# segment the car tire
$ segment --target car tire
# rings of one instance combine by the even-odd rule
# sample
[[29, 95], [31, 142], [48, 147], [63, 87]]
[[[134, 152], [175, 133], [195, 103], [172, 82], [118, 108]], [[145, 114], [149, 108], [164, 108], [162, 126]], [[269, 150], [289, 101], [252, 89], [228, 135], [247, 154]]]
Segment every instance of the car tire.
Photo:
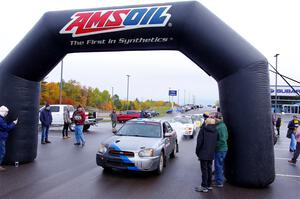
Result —
[[178, 151], [178, 145], [176, 140], [175, 146], [171, 154], [170, 153], [170, 157], [171, 159], [176, 158], [176, 154]]
[[73, 123], [72, 122], [69, 126], [70, 131], [73, 132], [75, 131], [75, 124]]
[[161, 175], [163, 172], [165, 165], [165, 159], [164, 154], [162, 151], [159, 158], [159, 162], [158, 167], [155, 171], [155, 172], [157, 175]]
[[83, 131], [87, 131], [90, 127], [90, 124], [86, 124], [88, 125], [84, 125], [83, 130]]
[[103, 167], [103, 172], [106, 172], [107, 173], [112, 171], [112, 168], [110, 167]]

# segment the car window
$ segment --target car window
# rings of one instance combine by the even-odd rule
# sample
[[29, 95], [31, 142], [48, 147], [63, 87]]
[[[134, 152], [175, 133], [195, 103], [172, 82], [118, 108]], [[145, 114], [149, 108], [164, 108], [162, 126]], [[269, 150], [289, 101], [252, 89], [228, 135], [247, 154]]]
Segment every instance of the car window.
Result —
[[124, 136], [132, 136], [143, 137], [160, 138], [161, 136], [161, 128], [160, 123], [156, 122], [128, 122], [118, 131], [117, 135]]
[[167, 121], [166, 124], [167, 130], [169, 133], [173, 132], [173, 130], [171, 126]]
[[59, 112], [60, 111], [60, 107], [58, 106], [50, 106], [50, 110], [52, 113], [55, 112]]
[[68, 108], [70, 112], [74, 112], [74, 107], [72, 106], [68, 106]]

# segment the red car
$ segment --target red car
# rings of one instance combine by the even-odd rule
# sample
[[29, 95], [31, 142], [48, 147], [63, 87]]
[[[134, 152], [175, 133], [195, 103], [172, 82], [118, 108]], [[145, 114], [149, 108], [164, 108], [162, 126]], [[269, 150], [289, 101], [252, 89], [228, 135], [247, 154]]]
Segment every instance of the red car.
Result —
[[140, 115], [141, 113], [137, 111], [131, 110], [129, 110], [122, 113], [118, 114], [117, 113], [117, 118], [118, 122], [125, 122], [131, 119], [140, 118]]

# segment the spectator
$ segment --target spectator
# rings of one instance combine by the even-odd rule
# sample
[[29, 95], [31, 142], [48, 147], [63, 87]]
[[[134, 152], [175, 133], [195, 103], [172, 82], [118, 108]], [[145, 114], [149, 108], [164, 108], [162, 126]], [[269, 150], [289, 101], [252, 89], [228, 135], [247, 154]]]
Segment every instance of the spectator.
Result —
[[227, 144], [228, 136], [228, 131], [226, 126], [223, 120], [221, 113], [218, 113], [216, 116], [215, 121], [216, 119], [216, 127], [217, 133], [218, 135], [216, 148], [214, 165], [215, 169], [215, 183], [212, 185], [220, 188], [223, 187], [224, 175], [223, 176], [224, 170], [224, 160], [225, 160], [228, 148]]
[[204, 125], [203, 124], [201, 128], [197, 138], [196, 154], [198, 158], [200, 161], [202, 176], [202, 181], [201, 186], [195, 187], [195, 191], [202, 192], [207, 192], [212, 189], [211, 184], [212, 186], [212, 162], [214, 158], [215, 148], [216, 150], [217, 134], [215, 120], [211, 118], [207, 118]]
[[0, 171], [5, 171], [5, 168], [1, 166], [3, 162], [4, 157], [6, 152], [6, 141], [8, 137], [8, 132], [14, 128], [18, 121], [18, 119], [17, 119], [11, 123], [8, 123], [5, 118], [8, 114], [8, 108], [4, 106], [1, 106], [0, 109]]
[[117, 115], [115, 109], [112, 109], [114, 110], [110, 113], [110, 117], [112, 122], [112, 132], [115, 133], [116, 131], [117, 117]]
[[299, 121], [296, 115], [294, 115], [292, 120], [289, 122], [288, 127], [287, 137], [291, 139], [290, 144], [289, 150], [290, 152], [294, 152], [296, 149], [296, 145], [295, 132], [299, 125]]
[[293, 158], [291, 160], [287, 161], [292, 164], [296, 164], [298, 158], [300, 153], [300, 127], [298, 127], [296, 133], [296, 135], [295, 135], [297, 143], [295, 152], [294, 153]]
[[62, 132], [63, 139], [66, 139], [71, 137], [68, 134], [69, 125], [71, 124], [70, 114], [69, 109], [67, 106], [66, 108], [63, 115], [64, 122], [64, 126]]
[[140, 118], [146, 118], [146, 113], [144, 109], [142, 109], [140, 113]]
[[48, 132], [52, 122], [52, 116], [50, 108], [50, 106], [47, 102], [45, 106], [41, 111], [40, 114], [40, 118], [42, 130], [41, 137], [41, 144], [51, 143], [48, 139]]
[[276, 121], [276, 128], [278, 137], [280, 134], [280, 130], [281, 124], [282, 122], [281, 117], [279, 114]]
[[74, 145], [78, 145], [82, 144], [82, 147], [85, 146], [85, 139], [83, 133], [83, 128], [85, 120], [85, 113], [82, 108], [80, 104], [77, 108], [77, 109], [73, 114], [73, 118], [75, 125], [75, 141]]

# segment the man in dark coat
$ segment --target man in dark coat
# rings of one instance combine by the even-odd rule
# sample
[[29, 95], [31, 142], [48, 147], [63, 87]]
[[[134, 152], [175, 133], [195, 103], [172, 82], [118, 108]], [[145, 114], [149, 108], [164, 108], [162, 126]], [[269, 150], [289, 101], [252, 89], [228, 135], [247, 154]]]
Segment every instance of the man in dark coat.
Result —
[[206, 118], [205, 123], [201, 128], [197, 138], [196, 154], [198, 158], [200, 161], [202, 176], [202, 181], [201, 186], [196, 187], [195, 190], [199, 192], [207, 192], [212, 189], [211, 184], [212, 186], [212, 163], [214, 159], [215, 152], [217, 141], [217, 133], [216, 129], [215, 120], [211, 118]]
[[41, 139], [41, 144], [51, 143], [48, 139], [48, 134], [49, 128], [52, 122], [52, 116], [50, 108], [50, 106], [48, 103], [44, 106], [46, 107], [42, 109], [40, 113], [40, 119], [42, 128]]
[[280, 133], [280, 129], [282, 121], [281, 122], [281, 118], [280, 114], [277, 118], [276, 123], [277, 134], [279, 137]]
[[10, 131], [14, 128], [18, 121], [18, 119], [15, 120], [11, 123], [7, 122], [5, 118], [8, 114], [9, 109], [5, 106], [1, 106], [0, 109], [0, 172], [3, 171], [7, 170], [1, 166], [2, 162], [3, 162], [6, 151], [6, 141], [8, 137], [9, 131]]

